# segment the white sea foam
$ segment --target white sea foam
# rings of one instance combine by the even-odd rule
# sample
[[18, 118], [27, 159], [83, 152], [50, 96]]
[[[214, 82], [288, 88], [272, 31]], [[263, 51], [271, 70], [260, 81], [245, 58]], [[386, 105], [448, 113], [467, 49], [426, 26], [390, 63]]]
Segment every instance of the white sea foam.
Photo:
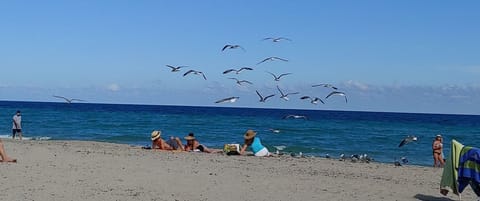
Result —
[[[40, 136], [24, 137], [22, 135], [22, 140], [50, 140], [51, 138], [52, 137], [44, 136]], [[0, 135], [0, 139], [10, 139], [13, 137], [10, 135]]]

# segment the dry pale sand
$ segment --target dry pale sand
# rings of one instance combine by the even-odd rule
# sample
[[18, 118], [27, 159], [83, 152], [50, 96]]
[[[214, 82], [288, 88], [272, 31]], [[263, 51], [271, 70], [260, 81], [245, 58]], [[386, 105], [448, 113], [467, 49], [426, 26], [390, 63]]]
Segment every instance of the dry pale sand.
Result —
[[[209, 200], [213, 201], [236, 200], [268, 201], [283, 200], [383, 200], [456, 200], [457, 196], [451, 195], [445, 197], [440, 194], [438, 188], [442, 170], [425, 167], [409, 166], [395, 167], [391, 164], [341, 162], [333, 159], [281, 157], [261, 158], [250, 156], [228, 156], [220, 154], [180, 153], [144, 150], [126, 145], [92, 142], [68, 141], [19, 141], [3, 140], [9, 155], [18, 159], [18, 163], [0, 163], [0, 200], [12, 201], [29, 200], [41, 201], [70, 200], [96, 200], [100, 201], [119, 200], [167, 200], [172, 201], [181, 200]], [[472, 191], [469, 187], [463, 195], [463, 200], [474, 200]]]

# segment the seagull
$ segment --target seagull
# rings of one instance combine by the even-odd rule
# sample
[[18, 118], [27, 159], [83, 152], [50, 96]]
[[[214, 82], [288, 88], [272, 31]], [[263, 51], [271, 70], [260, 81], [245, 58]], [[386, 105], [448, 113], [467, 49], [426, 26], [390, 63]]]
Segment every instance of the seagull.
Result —
[[402, 166], [400, 162], [395, 158], [394, 159], [394, 165], [398, 167], [398, 166]]
[[243, 50], [244, 52], [245, 50], [245, 49], [239, 45], [227, 45], [229, 44], [225, 45], [222, 49], [222, 51], [225, 51], [227, 49], [235, 49], [239, 48]]
[[401, 160], [403, 164], [407, 164], [409, 162], [407, 158], [405, 157], [401, 157], [401, 159], [399, 160]]
[[192, 70], [187, 71], [185, 74], [182, 75], [185, 76], [191, 73], [192, 73], [196, 75], [197, 75], [201, 74], [206, 81], [207, 79], [203, 72]]
[[344, 92], [335, 91], [331, 92], [331, 93], [327, 95], [325, 99], [328, 99], [330, 96], [335, 95], [344, 96], [345, 98], [346, 104], [348, 102], [347, 99], [346, 94]]
[[228, 97], [230, 98], [225, 98], [217, 101], [214, 103], [232, 103], [236, 102], [239, 98], [240, 97]]
[[331, 158], [329, 154], [327, 153], [325, 156], [325, 158], [329, 159], [330, 158]]
[[355, 163], [360, 159], [356, 157], [351, 157], [351, 162]]
[[291, 115], [287, 115], [282, 118], [285, 119], [291, 119], [289, 118], [298, 119], [303, 119], [308, 120], [307, 116], [301, 115], [293, 115], [289, 114]]
[[236, 78], [227, 78], [230, 79], [236, 80], [236, 82], [238, 85], [242, 85], [242, 83], [254, 84], [246, 80], [239, 80]]
[[287, 101], [289, 100], [288, 95], [292, 95], [300, 93], [298, 92], [284, 94], [281, 90], [277, 84], [277, 88], [281, 95], [280, 98], [285, 99], [283, 100]]
[[229, 69], [223, 72], [223, 74], [225, 74], [235, 71], [237, 75], [238, 74], [242, 71], [245, 70], [254, 70], [251, 68], [247, 67], [243, 67], [237, 70], [235, 69]]
[[344, 161], [346, 159], [345, 154], [342, 153], [339, 158], [340, 161]]
[[310, 102], [313, 104], [318, 104], [318, 102], [322, 102], [320, 103], [325, 104], [324, 101], [323, 102], [320, 98], [316, 97], [304, 96], [303, 97], [299, 98], [303, 100], [306, 99], [310, 99]]
[[59, 96], [53, 95], [53, 97], [64, 99], [66, 102], [66, 103], [70, 103], [69, 104], [73, 102], [74, 101], [84, 101], [86, 100], [76, 99], [71, 99], [61, 96]]
[[289, 75], [293, 73], [285, 73], [278, 76], [276, 76], [276, 75], [272, 73], [267, 71], [267, 73], [271, 74], [274, 78], [275, 81], [280, 81], [280, 78], [283, 76]]
[[269, 57], [267, 58], [266, 58], [258, 63], [257, 64], [257, 65], [267, 61], [282, 60], [280, 61], [288, 62], [288, 60], [286, 59], [281, 58], [277, 57]]
[[269, 95], [265, 97], [263, 97], [256, 89], [256, 92], [260, 99], [259, 102], [264, 102], [269, 98], [275, 96], [275, 94]]
[[330, 84], [314, 84], [316, 85], [312, 85], [312, 87], [317, 87], [322, 86], [327, 88], [331, 88], [335, 90], [338, 90], [338, 88]]
[[279, 42], [283, 40], [292, 41], [291, 39], [283, 37], [278, 37], [276, 38], [272, 37], [268, 37], [263, 39], [264, 40], [271, 40], [273, 42]]
[[400, 147], [404, 146], [404, 145], [414, 141], [417, 141], [417, 137], [412, 135], [413, 136], [408, 136], [402, 140], [398, 147]]
[[275, 146], [273, 147], [280, 151], [284, 150], [286, 147], [287, 146], [281, 145], [279, 146]]
[[176, 72], [180, 71], [181, 68], [187, 67], [189, 66], [175, 66], [177, 67], [170, 65], [165, 65], [170, 68], [171, 68], [171, 72]]

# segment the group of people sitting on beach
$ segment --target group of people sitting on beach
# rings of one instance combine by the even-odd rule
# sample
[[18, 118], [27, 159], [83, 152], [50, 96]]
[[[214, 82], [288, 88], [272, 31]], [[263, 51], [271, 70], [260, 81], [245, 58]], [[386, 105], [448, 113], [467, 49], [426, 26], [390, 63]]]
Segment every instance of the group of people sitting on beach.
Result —
[[[225, 150], [213, 149], [209, 148], [198, 141], [195, 137], [193, 133], [190, 133], [186, 136], [184, 138], [187, 144], [183, 145], [181, 139], [177, 137], [171, 137], [167, 140], [162, 139], [161, 134], [163, 132], [156, 130], [151, 133], [152, 144], [151, 149], [168, 150], [186, 151], [193, 152], [218, 153], [221, 153]], [[256, 132], [252, 130], [247, 130], [244, 135], [244, 145], [238, 150], [238, 154], [243, 155], [249, 147], [255, 156], [272, 156], [268, 150], [261, 142], [260, 138], [256, 136]]]

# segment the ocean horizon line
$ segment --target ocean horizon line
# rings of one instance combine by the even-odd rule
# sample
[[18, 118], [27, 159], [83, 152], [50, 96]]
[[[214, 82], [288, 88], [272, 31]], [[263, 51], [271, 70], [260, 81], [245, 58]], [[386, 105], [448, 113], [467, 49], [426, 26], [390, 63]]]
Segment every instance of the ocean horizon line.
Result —
[[0, 100], [0, 102], [4, 102], [15, 103], [15, 102], [22, 103], [43, 103], [56, 104], [54, 103], [63, 104], [92, 105], [115, 105], [119, 106], [123, 105], [128, 106], [151, 106], [182, 107], [205, 108], [240, 109], [254, 109], [259, 110], [257, 109], [266, 110], [289, 110], [309, 112], [321, 111], [326, 112], [344, 112], [349, 113], [347, 112], [368, 113], [378, 113], [401, 114], [429, 115], [441, 115], [464, 116], [480, 116], [480, 114], [455, 113], [440, 113], [418, 112], [414, 112], [392, 111], [380, 111], [358, 110], [337, 110], [315, 109], [293, 108], [264, 107], [255, 107], [239, 106], [235, 107], [235, 106], [230, 107], [222, 106], [200, 105], [186, 105], [164, 104], [160, 104], [138, 103], [119, 103], [97, 102], [87, 102], [89, 103], [84, 102], [68, 103], [56, 101], [34, 101], [12, 100]]

